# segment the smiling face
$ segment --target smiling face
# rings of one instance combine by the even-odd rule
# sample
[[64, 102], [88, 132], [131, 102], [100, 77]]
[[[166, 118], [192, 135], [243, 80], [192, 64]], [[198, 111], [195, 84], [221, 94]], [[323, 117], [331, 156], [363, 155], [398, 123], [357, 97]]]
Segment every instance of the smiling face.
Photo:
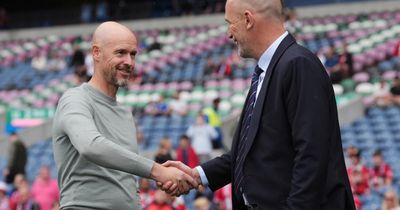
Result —
[[137, 40], [133, 33], [127, 28], [121, 25], [114, 23], [106, 23], [95, 32], [92, 50], [94, 61], [95, 59], [95, 71], [98, 71], [98, 76], [109, 86], [119, 87], [126, 86], [128, 83], [129, 79], [133, 72], [135, 61], [135, 57], [137, 53]]
[[106, 82], [115, 86], [115, 87], [119, 87], [126, 86], [133, 71], [134, 66], [135, 62], [135, 57], [137, 50], [137, 44], [136, 40], [134, 36], [130, 36], [123, 38], [117, 38], [113, 40], [106, 44], [102, 50], [105, 53], [102, 53], [100, 65], [102, 70], [102, 74]]
[[232, 0], [228, 0], [225, 7], [225, 21], [227, 22], [228, 26], [228, 36], [237, 46], [239, 55], [244, 58], [248, 58], [252, 57], [252, 56], [251, 50], [249, 46], [249, 41], [247, 36], [246, 25], [245, 19], [243, 14], [240, 13], [237, 3]]

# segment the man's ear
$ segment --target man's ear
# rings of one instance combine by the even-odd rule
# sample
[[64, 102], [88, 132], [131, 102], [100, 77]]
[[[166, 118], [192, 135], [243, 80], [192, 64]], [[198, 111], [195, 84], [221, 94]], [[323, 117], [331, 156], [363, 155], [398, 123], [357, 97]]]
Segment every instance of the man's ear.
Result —
[[254, 26], [255, 22], [254, 16], [252, 12], [248, 10], [245, 10], [244, 16], [245, 18], [246, 25], [246, 29], [250, 29]]
[[100, 49], [98, 45], [93, 45], [92, 48], [92, 52], [93, 60], [95, 61], [99, 61], [100, 59]]

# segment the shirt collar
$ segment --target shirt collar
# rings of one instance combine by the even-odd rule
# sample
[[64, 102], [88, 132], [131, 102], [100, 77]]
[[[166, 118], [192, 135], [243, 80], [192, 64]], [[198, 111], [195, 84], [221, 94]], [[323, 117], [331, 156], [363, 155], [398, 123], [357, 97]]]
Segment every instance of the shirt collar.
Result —
[[265, 72], [266, 71], [273, 56], [276, 50], [284, 38], [287, 36], [288, 32], [286, 30], [282, 35], [277, 38], [270, 46], [261, 56], [258, 62], [258, 66]]

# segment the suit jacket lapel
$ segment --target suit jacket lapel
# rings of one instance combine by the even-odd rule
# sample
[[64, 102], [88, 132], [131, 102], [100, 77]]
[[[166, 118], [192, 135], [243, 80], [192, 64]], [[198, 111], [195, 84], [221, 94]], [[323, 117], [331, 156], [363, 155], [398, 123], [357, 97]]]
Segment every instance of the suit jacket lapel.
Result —
[[268, 90], [269, 82], [274, 70], [277, 63], [287, 48], [295, 42], [295, 40], [289, 33], [282, 41], [275, 52], [271, 60], [265, 75], [262, 86], [258, 95], [254, 109], [248, 133], [246, 147], [244, 151], [244, 157], [246, 157], [252, 145], [257, 133], [262, 112], [266, 94]]

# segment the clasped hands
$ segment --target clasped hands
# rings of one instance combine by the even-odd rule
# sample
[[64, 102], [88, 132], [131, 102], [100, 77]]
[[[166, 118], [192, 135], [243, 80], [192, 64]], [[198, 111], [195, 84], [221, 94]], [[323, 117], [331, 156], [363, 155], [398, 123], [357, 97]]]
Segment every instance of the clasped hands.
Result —
[[197, 170], [189, 167], [179, 161], [168, 161], [163, 164], [155, 164], [152, 170], [151, 176], [157, 183], [158, 187], [164, 191], [172, 196], [179, 196], [183, 194], [187, 194], [190, 190], [194, 188], [198, 189], [201, 185], [201, 181], [200, 176]]

